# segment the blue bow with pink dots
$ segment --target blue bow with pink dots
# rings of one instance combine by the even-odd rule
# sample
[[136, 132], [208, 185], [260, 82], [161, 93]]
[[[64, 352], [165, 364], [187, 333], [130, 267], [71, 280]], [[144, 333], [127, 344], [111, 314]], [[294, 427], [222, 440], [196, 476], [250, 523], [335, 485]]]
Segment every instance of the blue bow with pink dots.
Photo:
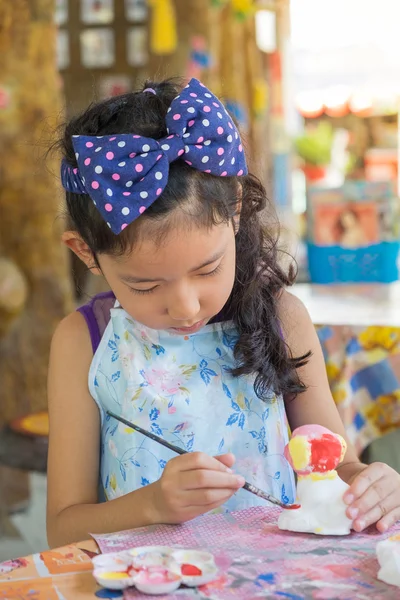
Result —
[[78, 168], [73, 168], [64, 159], [61, 169], [61, 178], [64, 189], [79, 194], [88, 194], [113, 232], [117, 234], [142, 214], [162, 193], [167, 184], [170, 163], [180, 158], [193, 168], [217, 176], [242, 176], [248, 173], [245, 155], [238, 131], [221, 102], [198, 80], [193, 79], [172, 102], [166, 117], [168, 136], [158, 140], [137, 135], [127, 134], [100, 136], [73, 136], [73, 142]]

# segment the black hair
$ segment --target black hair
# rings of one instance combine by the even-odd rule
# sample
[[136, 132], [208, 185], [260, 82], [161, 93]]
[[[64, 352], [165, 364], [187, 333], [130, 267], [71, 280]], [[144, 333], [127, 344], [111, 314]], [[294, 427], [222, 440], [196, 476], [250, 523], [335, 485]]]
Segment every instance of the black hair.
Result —
[[[268, 400], [272, 393], [293, 397], [307, 389], [296, 371], [308, 361], [310, 353], [300, 357], [293, 357], [283, 337], [278, 314], [279, 297], [284, 287], [292, 284], [296, 275], [292, 264], [287, 272], [278, 263], [279, 252], [277, 242], [279, 233], [276, 227], [263, 228], [261, 214], [268, 206], [272, 215], [274, 210], [268, 205], [265, 189], [259, 180], [252, 175], [241, 177], [218, 177], [200, 172], [179, 160], [171, 164], [168, 183], [163, 193], [140, 218], [118, 235], [113, 235], [88, 196], [66, 192], [66, 200], [70, 228], [78, 232], [95, 256], [102, 253], [120, 255], [133, 249], [143, 224], [149, 220], [156, 223], [161, 233], [170, 226], [170, 219], [164, 218], [178, 207], [184, 209], [195, 200], [196, 210], [189, 215], [195, 225], [205, 226], [232, 221], [241, 198], [242, 205], [239, 229], [236, 236], [237, 257], [235, 282], [224, 312], [237, 326], [239, 337], [234, 350], [236, 365], [233, 371], [234, 376], [255, 374], [254, 390], [259, 399]], [[141, 91], [127, 94], [92, 105], [82, 114], [74, 118], [67, 124], [60, 144], [66, 161], [73, 167], [77, 166], [72, 141], [72, 135], [101, 135], [129, 133], [159, 139], [167, 135], [165, 117], [172, 100], [180, 93], [182, 86], [173, 79], [158, 83], [148, 81]], [[142, 91], [146, 88], [153, 88], [157, 94]]]

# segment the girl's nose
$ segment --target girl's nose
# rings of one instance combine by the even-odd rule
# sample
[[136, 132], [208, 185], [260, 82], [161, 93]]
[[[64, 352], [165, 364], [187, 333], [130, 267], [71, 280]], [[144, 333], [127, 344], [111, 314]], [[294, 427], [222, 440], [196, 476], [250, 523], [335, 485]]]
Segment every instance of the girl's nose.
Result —
[[168, 305], [168, 313], [172, 320], [190, 324], [195, 320], [200, 310], [200, 305], [198, 297], [194, 290], [191, 290], [185, 287], [170, 297]]

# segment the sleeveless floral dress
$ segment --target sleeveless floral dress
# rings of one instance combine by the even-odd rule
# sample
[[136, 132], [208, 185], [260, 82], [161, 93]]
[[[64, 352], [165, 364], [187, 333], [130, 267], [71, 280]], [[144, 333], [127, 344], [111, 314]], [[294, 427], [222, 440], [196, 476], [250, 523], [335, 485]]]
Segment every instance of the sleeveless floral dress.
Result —
[[[253, 390], [254, 376], [233, 377], [229, 371], [234, 365], [233, 349], [237, 340], [237, 331], [231, 322], [209, 324], [193, 335], [182, 336], [166, 331], [152, 330], [134, 321], [110, 295], [101, 295], [100, 310], [95, 310], [96, 300], [80, 309], [88, 323], [95, 352], [89, 374], [89, 389], [101, 413], [101, 455], [99, 501], [110, 500], [160, 479], [166, 464], [175, 454], [162, 446], [125, 426], [108, 415], [108, 410], [188, 451], [201, 451], [213, 456], [231, 451], [236, 457], [235, 472], [244, 476], [246, 480], [287, 503], [293, 502], [295, 497], [295, 485], [292, 471], [283, 455], [284, 448], [288, 440], [288, 428], [283, 399], [272, 394], [266, 403], [258, 399]], [[268, 504], [244, 490], [239, 490], [222, 508], [227, 511]], [[107, 308], [112, 301], [114, 308]]]

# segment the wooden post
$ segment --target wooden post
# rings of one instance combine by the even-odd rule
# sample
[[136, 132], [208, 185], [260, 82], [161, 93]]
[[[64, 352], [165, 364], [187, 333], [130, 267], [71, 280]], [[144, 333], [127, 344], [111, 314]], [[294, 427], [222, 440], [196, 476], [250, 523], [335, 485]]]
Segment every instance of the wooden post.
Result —
[[[0, 423], [20, 415], [45, 408], [47, 404], [46, 393], [47, 366], [51, 337], [56, 324], [71, 308], [71, 292], [67, 258], [60, 244], [60, 223], [58, 215], [61, 196], [58, 181], [58, 158], [54, 156], [45, 161], [44, 156], [59, 120], [61, 109], [60, 82], [56, 66], [56, 31], [53, 19], [54, 0], [0, 0], [0, 89], [2, 100], [0, 104], [0, 255], [8, 261], [7, 279], [14, 282], [14, 302], [2, 302], [0, 345]], [[12, 316], [14, 320], [7, 330], [6, 321]]]

